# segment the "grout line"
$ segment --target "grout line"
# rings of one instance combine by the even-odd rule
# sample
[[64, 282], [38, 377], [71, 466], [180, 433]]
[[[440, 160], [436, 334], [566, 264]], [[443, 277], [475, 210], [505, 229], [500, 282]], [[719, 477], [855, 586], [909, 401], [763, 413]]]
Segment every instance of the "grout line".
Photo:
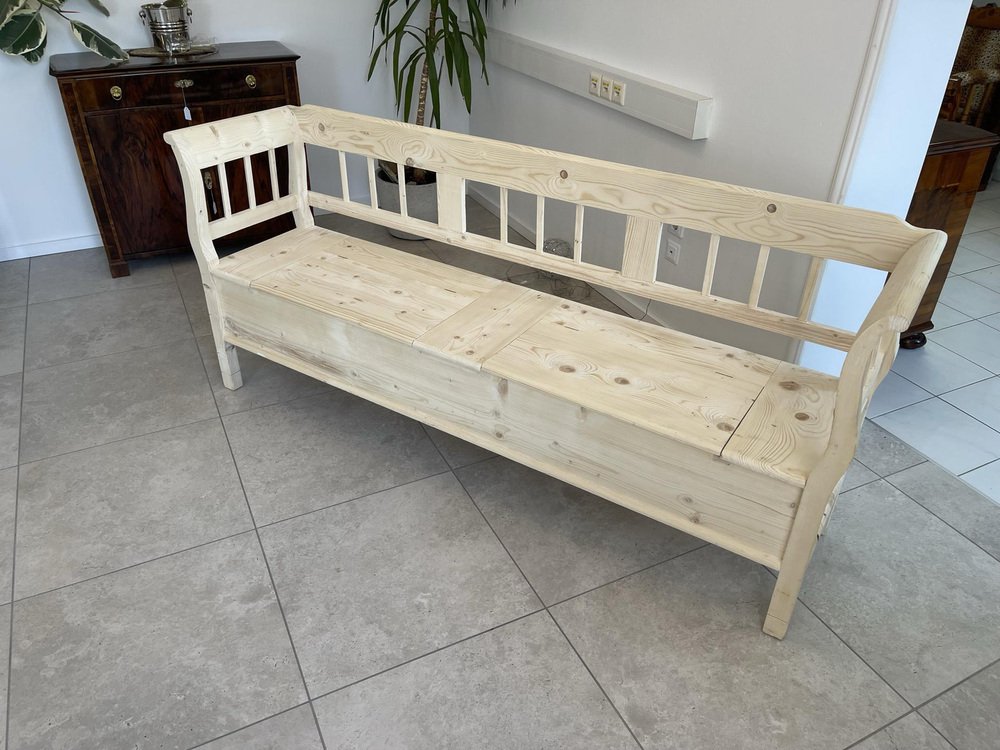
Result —
[[[75, 295], [47, 300], [43, 300], [34, 302], [27, 302], [27, 307], [52, 304], [99, 296], [105, 294], [118, 294], [130, 291], [148, 289], [160, 286], [165, 286], [174, 282], [168, 281], [161, 281], [153, 283], [122, 287], [112, 287], [104, 290], [88, 292], [84, 294]], [[176, 276], [171, 272], [172, 277], [176, 280]]]
[[[24, 420], [24, 403], [25, 375], [23, 361], [27, 340], [27, 323], [28, 317], [26, 311], [24, 327], [24, 339], [22, 343], [22, 363], [18, 427], [17, 464], [15, 469], [14, 512], [12, 524], [12, 538], [10, 554], [11, 571], [10, 576], [10, 594], [11, 598], [9, 614], [7, 671], [4, 725], [4, 750], [9, 748], [10, 739], [11, 703], [13, 675], [14, 618], [15, 612], [16, 558], [18, 510], [19, 501], [21, 448]], [[29, 257], [28, 262], [28, 275], [26, 285], [26, 296], [30, 293], [31, 261]]]
[[199, 748], [203, 748], [215, 741], [230, 737], [246, 729], [257, 726], [265, 722], [283, 715], [302, 707], [308, 705], [308, 701], [306, 701], [268, 716], [233, 730], [222, 735], [217, 736], [193, 746], [189, 746], [188, 750], [196, 750]]
[[[253, 528], [253, 532], [256, 538], [279, 612], [286, 631], [286, 635], [295, 660], [305, 694], [323, 750], [326, 750], [326, 745], [310, 694], [309, 687], [294, 642], [284, 609], [267, 555], [264, 547], [253, 511], [225, 424], [220, 415], [219, 419], [233, 465]], [[199, 351], [199, 358], [202, 363], [204, 373], [209, 384], [209, 389], [218, 412], [218, 403], [211, 385], [207, 366]]]
[[942, 696], [981, 674], [986, 671], [1000, 664], [1000, 659], [988, 663], [979, 669], [939, 692], [930, 698], [915, 706], [914, 710], [919, 711]]
[[968, 484], [967, 480], [965, 480], [965, 476], [980, 469], [984, 468], [993, 464], [1000, 462], [1000, 457], [990, 460], [980, 465], [956, 475], [957, 476]]
[[579, 653], [576, 648], [543, 600], [497, 532], [456, 472], [452, 471], [454, 477], [461, 487], [472, 504], [479, 512], [485, 523], [509, 557], [512, 563], [521, 575], [565, 640], [600, 691], [640, 749], [642, 750], [643, 746], [634, 731], [603, 686]]
[[861, 746], [867, 740], [879, 733], [900, 722], [909, 716], [915, 714], [921, 719], [939, 736], [943, 739], [952, 750], [957, 750], [954, 744], [946, 737], [932, 724], [928, 721], [913, 708], [907, 711], [907, 712], [875, 730], [849, 745], [843, 750], [852, 750]]

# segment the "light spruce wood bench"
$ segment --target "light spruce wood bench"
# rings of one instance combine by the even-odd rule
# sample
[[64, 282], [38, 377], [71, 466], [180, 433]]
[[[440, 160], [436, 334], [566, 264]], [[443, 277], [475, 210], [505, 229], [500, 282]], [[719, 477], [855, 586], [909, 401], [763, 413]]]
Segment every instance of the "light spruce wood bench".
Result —
[[[243, 348], [496, 452], [779, 571], [763, 630], [776, 638], [784, 637], [808, 562], [853, 455], [870, 398], [889, 368], [946, 239], [941, 232], [918, 229], [885, 215], [309, 106], [282, 108], [167, 133], [183, 175], [190, 238], [198, 258], [224, 383], [233, 390], [242, 384], [235, 346]], [[835, 378], [785, 362], [558, 298], [315, 226], [311, 208], [329, 210], [509, 261], [848, 352], [841, 376]], [[842, 330], [808, 319], [823, 262], [830, 259], [892, 272], [890, 279], [857, 332]], [[376, 159], [436, 171], [439, 220], [431, 222], [407, 216], [406, 188], [400, 188], [400, 213], [349, 199], [349, 158], [367, 165], [368, 188], [374, 197]], [[656, 280], [664, 223], [709, 235], [706, 268], [697, 289]], [[762, 307], [761, 295], [772, 247], [803, 253], [811, 259], [798, 315]], [[746, 302], [713, 294], [722, 237], [753, 243], [753, 273]], [[618, 267], [606, 268], [583, 257], [585, 214], [595, 208], [624, 217]], [[470, 180], [499, 189], [499, 239], [474, 234], [466, 228], [466, 191]], [[213, 245], [216, 239], [290, 211], [297, 228], [220, 260]], [[344, 191], [337, 197], [307, 188], [305, 144], [333, 150]], [[574, 258], [543, 253], [547, 208], [569, 203], [574, 213]], [[535, 199], [537, 246], [523, 248], [508, 237], [509, 201]], [[203, 180], [209, 169], [222, 190], [222, 209], [213, 219]], [[252, 160], [266, 160], [271, 181], [265, 186], [246, 178]]]

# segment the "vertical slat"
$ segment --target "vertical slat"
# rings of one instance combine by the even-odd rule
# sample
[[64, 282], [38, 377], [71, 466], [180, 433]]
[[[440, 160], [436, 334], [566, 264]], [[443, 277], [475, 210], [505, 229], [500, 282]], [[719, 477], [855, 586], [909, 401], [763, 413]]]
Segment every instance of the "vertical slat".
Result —
[[276, 201], [279, 197], [279, 185], [277, 171], [277, 167], [275, 150], [273, 148], [267, 150], [268, 160], [268, 165], [271, 188], [271, 199]]
[[758, 254], [758, 258], [749, 296], [748, 305], [752, 308], [757, 308], [759, 303], [759, 299], [770, 251], [770, 247], [761, 244]]
[[718, 255], [721, 237], [716, 234], [712, 234], [710, 240], [702, 289], [702, 294], [707, 296], [711, 295]]
[[646, 283], [655, 282], [663, 225], [657, 221], [629, 216], [627, 220], [624, 249], [621, 273], [624, 277]]
[[349, 202], [351, 201], [347, 168], [346, 152], [342, 151], [338, 151], [339, 168], [342, 192], [342, 196], [345, 201]]
[[457, 175], [438, 172], [436, 181], [438, 209], [438, 222], [441, 227], [462, 233], [466, 232], [466, 180]]
[[536, 252], [542, 253], [545, 240], [545, 197], [537, 194], [536, 199]]
[[289, 194], [296, 197], [298, 205], [293, 214], [297, 228], [312, 227], [315, 223], [313, 215], [309, 207], [307, 192], [308, 188], [307, 167], [304, 143], [300, 141], [288, 144], [289, 172]]
[[799, 309], [798, 319], [804, 321], [808, 320], [819, 288], [819, 281], [825, 264], [824, 259], [817, 257], [813, 257], [808, 272]]
[[500, 242], [504, 245], [508, 244], [509, 238], [509, 220], [508, 189], [504, 187], [500, 187], [500, 203], [499, 210], [500, 214], [499, 218], [500, 222]]
[[370, 204], [373, 209], [378, 209], [377, 185], [376, 180], [375, 159], [372, 157], [366, 157], [370, 195]]
[[397, 163], [397, 179], [399, 199], [400, 211], [401, 216], [406, 217], [408, 216], [407, 198], [405, 184], [405, 166], [401, 163]]
[[255, 189], [253, 182], [253, 175], [250, 156], [243, 156], [243, 167], [247, 191], [249, 208], [251, 209], [256, 208], [257, 204]]
[[228, 219], [232, 214], [227, 172], [225, 163], [220, 163], [217, 170], [220, 190], [222, 199], [224, 217]]
[[577, 204], [576, 209], [573, 249], [573, 259], [575, 263], [580, 263], [582, 259], [582, 245], [584, 222], [584, 212], [585, 210], [583, 205]]

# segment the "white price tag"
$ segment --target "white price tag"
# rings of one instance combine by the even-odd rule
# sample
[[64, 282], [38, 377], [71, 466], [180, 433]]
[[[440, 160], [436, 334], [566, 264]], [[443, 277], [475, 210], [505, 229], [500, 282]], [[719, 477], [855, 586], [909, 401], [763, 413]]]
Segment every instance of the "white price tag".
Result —
[[183, 113], [185, 121], [192, 121], [192, 116], [189, 107], [185, 105], [183, 109]]

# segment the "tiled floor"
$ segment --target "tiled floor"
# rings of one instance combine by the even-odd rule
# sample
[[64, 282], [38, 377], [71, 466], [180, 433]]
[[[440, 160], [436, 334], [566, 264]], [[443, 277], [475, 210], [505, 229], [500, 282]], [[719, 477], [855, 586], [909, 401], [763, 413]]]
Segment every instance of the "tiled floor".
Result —
[[1000, 504], [1000, 183], [994, 182], [977, 199], [938, 306], [933, 317], [935, 329], [928, 333], [928, 344], [920, 350], [901, 350], [890, 375], [878, 392], [869, 414], [876, 422]]
[[[11, 636], [0, 655], [0, 730], [9, 750], [153, 748], [540, 748], [995, 749], [1000, 714], [1000, 508], [870, 421], [835, 514], [813, 564], [788, 639], [778, 643], [759, 629], [774, 579], [768, 570], [462, 442], [242, 352], [245, 387], [233, 393], [223, 389], [207, 338], [207, 316], [192, 261], [142, 262], [127, 279], [109, 280], [99, 251], [0, 264], [0, 631]], [[878, 396], [879, 422], [900, 430], [913, 403], [994, 420], [995, 397], [965, 387], [997, 387], [995, 375], [952, 352], [960, 338], [948, 338], [924, 353], [962, 367], [911, 364]], [[399, 246], [501, 275], [521, 275], [525, 270], [420, 241]], [[974, 448], [989, 455], [992, 443], [977, 440], [945, 458], [965, 467]]]

